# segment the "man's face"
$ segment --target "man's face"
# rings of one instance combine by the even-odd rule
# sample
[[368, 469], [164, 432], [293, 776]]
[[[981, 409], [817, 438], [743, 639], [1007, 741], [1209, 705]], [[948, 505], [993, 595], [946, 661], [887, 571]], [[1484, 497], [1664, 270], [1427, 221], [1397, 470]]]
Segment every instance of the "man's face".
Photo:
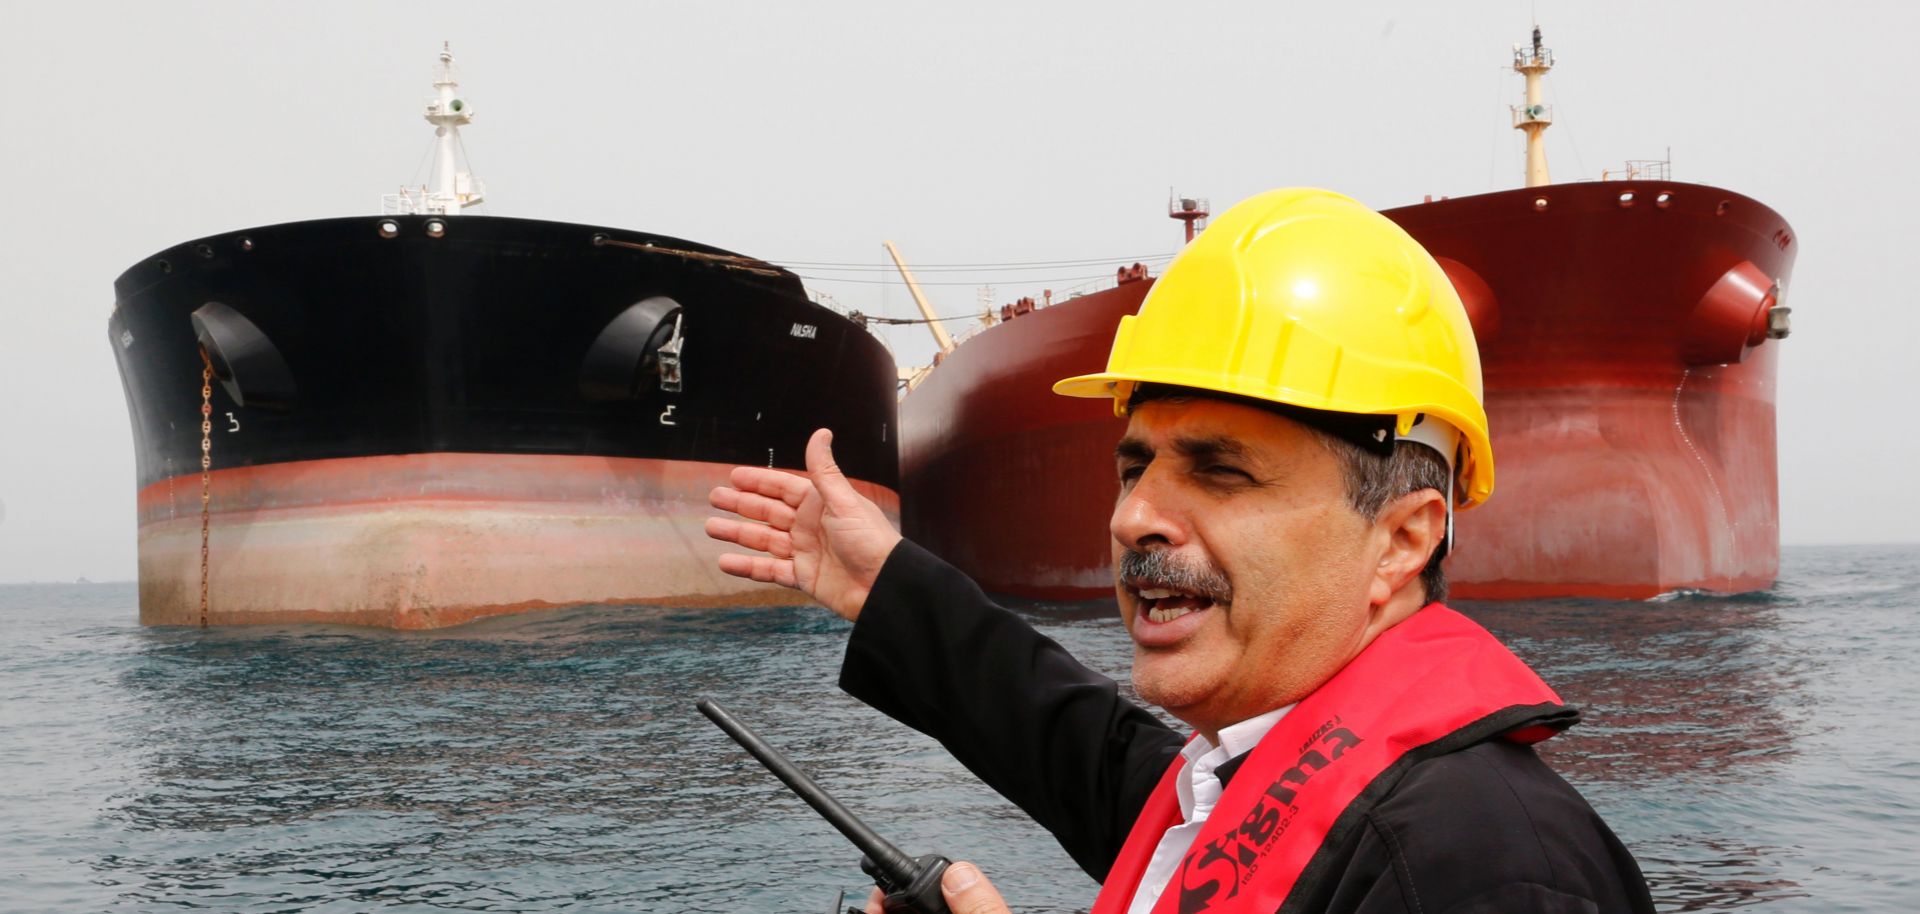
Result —
[[1135, 409], [1116, 454], [1121, 491], [1110, 522], [1122, 620], [1136, 644], [1133, 678], [1138, 694], [1199, 729], [1212, 731], [1298, 700], [1330, 678], [1363, 647], [1369, 612], [1368, 585], [1379, 556], [1371, 524], [1348, 505], [1338, 460], [1307, 427], [1258, 408], [1203, 398], [1152, 400]]

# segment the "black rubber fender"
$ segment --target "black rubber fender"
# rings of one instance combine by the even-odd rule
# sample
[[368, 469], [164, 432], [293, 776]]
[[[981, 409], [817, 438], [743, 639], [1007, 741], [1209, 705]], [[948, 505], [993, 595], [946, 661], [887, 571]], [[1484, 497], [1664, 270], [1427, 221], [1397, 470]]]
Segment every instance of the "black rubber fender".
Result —
[[297, 388], [291, 371], [284, 357], [260, 328], [236, 310], [224, 303], [209, 301], [194, 311], [190, 318], [196, 339], [209, 358], [216, 376], [231, 399], [239, 406], [254, 406], [284, 411], [292, 409], [297, 401]]
[[658, 355], [660, 348], [671, 340], [682, 309], [678, 302], [665, 296], [654, 296], [642, 300], [624, 309], [604, 326], [583, 358], [579, 375], [580, 393], [588, 400], [604, 402], [636, 399], [650, 392], [658, 380]]

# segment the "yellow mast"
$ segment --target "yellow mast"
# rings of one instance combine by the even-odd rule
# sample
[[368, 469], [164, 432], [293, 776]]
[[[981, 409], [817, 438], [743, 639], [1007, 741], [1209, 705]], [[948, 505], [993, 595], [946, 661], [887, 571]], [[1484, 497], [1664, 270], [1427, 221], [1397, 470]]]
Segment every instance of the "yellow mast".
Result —
[[927, 323], [942, 353], [950, 353], [956, 348], [951, 337], [940, 323], [937, 315], [926, 299], [897, 249], [890, 241], [883, 241], [883, 246], [893, 260], [911, 295]]
[[1543, 134], [1552, 121], [1552, 109], [1543, 103], [1542, 82], [1544, 76], [1554, 65], [1552, 50], [1543, 48], [1540, 28], [1533, 28], [1531, 48], [1517, 44], [1514, 49], [1513, 69], [1524, 75], [1526, 87], [1525, 106], [1512, 106], [1513, 126], [1527, 134], [1527, 165], [1526, 186], [1533, 187], [1550, 184]]

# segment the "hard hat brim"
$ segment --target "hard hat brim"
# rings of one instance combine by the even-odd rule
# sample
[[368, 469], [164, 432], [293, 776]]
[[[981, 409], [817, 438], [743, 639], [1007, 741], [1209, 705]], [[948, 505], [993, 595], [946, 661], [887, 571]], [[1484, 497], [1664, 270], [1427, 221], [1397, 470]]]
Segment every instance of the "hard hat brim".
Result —
[[[1065, 396], [1083, 398], [1098, 398], [1113, 397], [1118, 383], [1136, 380], [1115, 374], [1102, 372], [1093, 374], [1071, 377], [1056, 382], [1052, 387], [1054, 393]], [[1117, 408], [1124, 411], [1124, 403]]]

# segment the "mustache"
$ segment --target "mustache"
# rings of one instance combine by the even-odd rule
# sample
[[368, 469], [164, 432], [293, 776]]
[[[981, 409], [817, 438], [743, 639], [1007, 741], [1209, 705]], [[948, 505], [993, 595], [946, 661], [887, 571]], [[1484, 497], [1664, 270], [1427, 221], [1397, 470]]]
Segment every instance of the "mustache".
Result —
[[1124, 551], [1116, 567], [1116, 574], [1122, 584], [1133, 586], [1137, 589], [1155, 587], [1195, 594], [1219, 603], [1229, 603], [1232, 595], [1230, 582], [1217, 567], [1205, 559], [1182, 557], [1170, 550], [1158, 549], [1144, 552], [1130, 549]]

